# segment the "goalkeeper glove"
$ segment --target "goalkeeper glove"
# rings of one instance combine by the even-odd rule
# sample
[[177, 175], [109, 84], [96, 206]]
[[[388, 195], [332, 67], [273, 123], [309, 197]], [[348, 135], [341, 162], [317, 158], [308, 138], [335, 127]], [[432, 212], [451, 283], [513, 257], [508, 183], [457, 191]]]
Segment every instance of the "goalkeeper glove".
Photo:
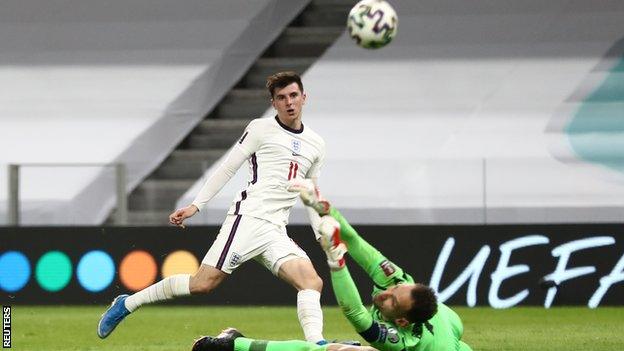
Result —
[[291, 192], [298, 192], [300, 197], [305, 205], [311, 207], [318, 213], [322, 215], [328, 214], [330, 209], [330, 205], [328, 201], [322, 198], [318, 188], [310, 179], [294, 179], [288, 182], [287, 190]]
[[345, 266], [345, 262], [344, 256], [347, 252], [347, 248], [345, 244], [340, 241], [340, 225], [337, 220], [330, 216], [327, 215], [322, 217], [319, 228], [319, 232], [321, 236], [319, 242], [326, 254], [329, 267], [333, 269], [339, 269]]

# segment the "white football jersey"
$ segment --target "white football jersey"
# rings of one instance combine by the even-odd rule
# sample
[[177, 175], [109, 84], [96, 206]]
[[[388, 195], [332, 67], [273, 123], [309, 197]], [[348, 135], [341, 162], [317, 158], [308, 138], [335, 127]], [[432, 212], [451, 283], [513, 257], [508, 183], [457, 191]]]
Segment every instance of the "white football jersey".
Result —
[[259, 118], [251, 121], [235, 146], [248, 155], [249, 177], [247, 187], [238, 194], [228, 212], [234, 215], [243, 214], [266, 220], [279, 225], [287, 225], [290, 210], [297, 200], [299, 194], [287, 191], [287, 184], [289, 180], [297, 178], [318, 178], [325, 154], [325, 142], [320, 136], [308, 127], [303, 125], [300, 130], [294, 130], [281, 123], [277, 116], [273, 118]]

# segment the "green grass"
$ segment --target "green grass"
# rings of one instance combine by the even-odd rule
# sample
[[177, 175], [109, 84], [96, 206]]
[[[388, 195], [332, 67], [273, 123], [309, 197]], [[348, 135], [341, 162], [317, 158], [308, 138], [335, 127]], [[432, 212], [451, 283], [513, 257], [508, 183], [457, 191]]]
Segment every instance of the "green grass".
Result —
[[[236, 326], [248, 336], [266, 339], [295, 339], [302, 338], [294, 307], [179, 307], [161, 305], [144, 307], [126, 319], [110, 337], [102, 341], [95, 334], [97, 322], [105, 307], [45, 307], [13, 306], [12, 313], [13, 350], [109, 350], [122, 351], [189, 350], [193, 339], [200, 335], [214, 335], [226, 326]], [[487, 308], [455, 308], [464, 321], [464, 340], [476, 350], [624, 350], [624, 308], [601, 308], [593, 310], [585, 308], [555, 308], [548, 310], [541, 308], [517, 308], [505, 310], [495, 310]], [[325, 307], [325, 334], [328, 339], [360, 339], [335, 307]]]

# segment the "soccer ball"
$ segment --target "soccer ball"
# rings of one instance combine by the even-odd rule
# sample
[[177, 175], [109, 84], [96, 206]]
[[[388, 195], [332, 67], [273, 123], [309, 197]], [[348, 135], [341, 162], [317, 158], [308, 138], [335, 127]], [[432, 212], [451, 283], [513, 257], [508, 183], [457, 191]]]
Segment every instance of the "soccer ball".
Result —
[[362, 0], [355, 5], [351, 10], [347, 21], [347, 25], [350, 35], [356, 42], [360, 46], [364, 48], [373, 49], [381, 48], [391, 42], [397, 32], [398, 22], [398, 18], [394, 9], [385, 0]]

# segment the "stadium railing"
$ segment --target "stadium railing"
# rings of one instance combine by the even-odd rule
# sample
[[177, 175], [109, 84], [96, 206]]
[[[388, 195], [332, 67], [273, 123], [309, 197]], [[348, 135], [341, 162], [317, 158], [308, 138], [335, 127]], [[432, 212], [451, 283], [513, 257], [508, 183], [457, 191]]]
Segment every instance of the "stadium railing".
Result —
[[126, 190], [126, 180], [127, 172], [125, 163], [23, 163], [19, 164], [8, 164], [8, 200], [7, 225], [12, 226], [20, 226], [20, 200], [19, 195], [20, 173], [20, 168], [25, 167], [110, 167], [115, 169], [116, 204], [115, 221], [115, 225], [124, 225], [128, 223], [128, 200]]

